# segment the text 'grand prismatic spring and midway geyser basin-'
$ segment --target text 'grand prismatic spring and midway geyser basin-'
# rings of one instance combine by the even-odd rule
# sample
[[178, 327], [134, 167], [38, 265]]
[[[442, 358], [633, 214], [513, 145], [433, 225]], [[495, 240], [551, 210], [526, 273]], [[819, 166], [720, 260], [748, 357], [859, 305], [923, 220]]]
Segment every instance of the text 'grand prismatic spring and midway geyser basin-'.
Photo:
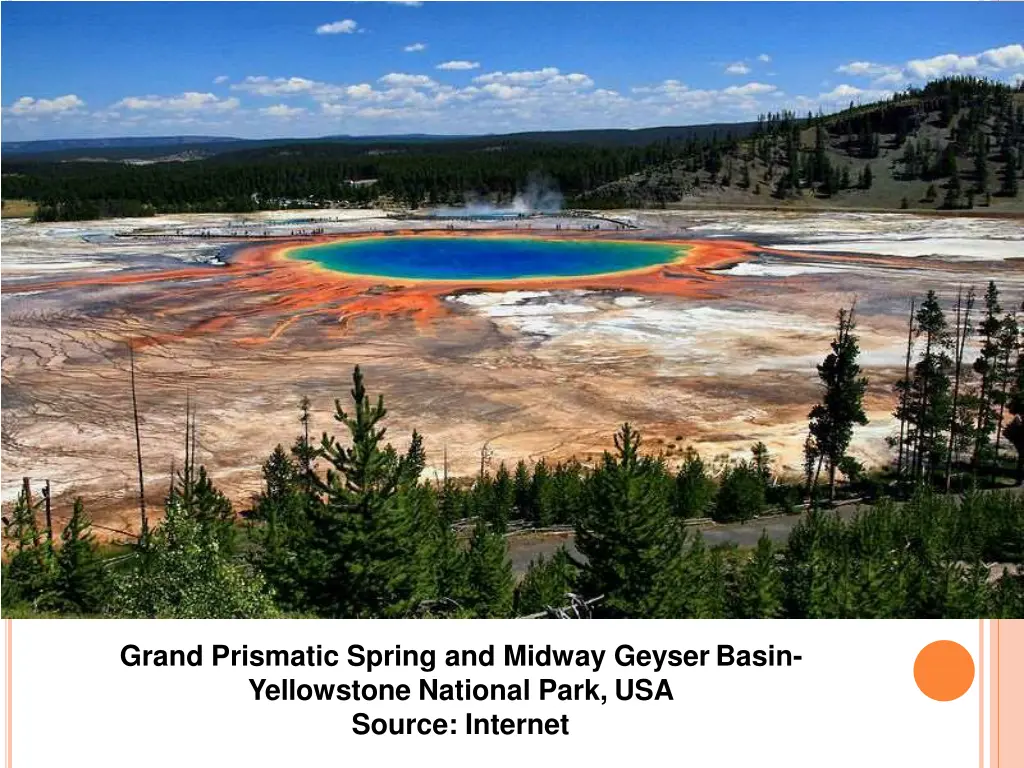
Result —
[[290, 257], [310, 261], [330, 270], [354, 275], [373, 276], [412, 281], [471, 281], [476, 280], [503, 281], [545, 278], [569, 278], [623, 272], [653, 267], [675, 261], [685, 255], [685, 247], [666, 243], [583, 240], [559, 240], [518, 237], [422, 237], [392, 236], [361, 238], [328, 242], [312, 246], [295, 248], [288, 251]]

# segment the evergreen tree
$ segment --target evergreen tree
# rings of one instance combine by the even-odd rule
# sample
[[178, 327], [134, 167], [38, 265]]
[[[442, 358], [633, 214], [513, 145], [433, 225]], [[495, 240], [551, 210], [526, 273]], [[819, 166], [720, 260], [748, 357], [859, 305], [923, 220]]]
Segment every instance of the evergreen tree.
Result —
[[72, 516], [62, 532], [62, 543], [56, 557], [56, 572], [55, 587], [57, 607], [61, 611], [78, 614], [98, 614], [107, 606], [111, 585], [111, 581], [102, 561], [95, 538], [90, 531], [91, 523], [84, 510], [84, 505], [81, 498], [75, 498]]
[[533, 507], [532, 492], [532, 480], [529, 468], [524, 461], [520, 460], [516, 466], [513, 482], [513, 491], [515, 508], [519, 517], [532, 521], [536, 520], [537, 516]]
[[781, 571], [772, 541], [763, 533], [754, 551], [744, 564], [740, 572], [733, 613], [737, 618], [776, 618], [782, 615], [785, 592]]
[[993, 394], [993, 399], [998, 408], [996, 419], [996, 431], [993, 443], [993, 472], [992, 479], [994, 483], [999, 469], [999, 453], [1008, 392], [1014, 377], [1015, 361], [1020, 349], [1019, 329], [1015, 315], [1011, 313], [1006, 315], [1001, 322], [997, 338], [998, 354], [996, 360], [995, 382], [998, 388]]
[[308, 484], [311, 478], [302, 464], [302, 437], [291, 454], [298, 456], [299, 464], [294, 463], [281, 445], [277, 446], [263, 466], [264, 489], [256, 499], [250, 517], [253, 548], [250, 558], [262, 572], [275, 592], [277, 605], [286, 612], [301, 612], [313, 609], [309, 592], [315, 589], [315, 581], [323, 575], [317, 567], [319, 560], [313, 548], [314, 520], [319, 500], [311, 495]]
[[1004, 432], [1005, 437], [1014, 447], [1016, 454], [1015, 483], [1020, 486], [1024, 480], [1024, 352], [1018, 350], [1006, 402], [1006, 409], [1012, 417], [1010, 421], [1006, 426]]
[[1000, 315], [1002, 311], [999, 301], [999, 292], [994, 281], [990, 281], [984, 297], [985, 309], [984, 317], [978, 328], [981, 344], [979, 355], [973, 364], [973, 370], [980, 376], [977, 417], [972, 465], [976, 475], [981, 465], [989, 458], [991, 448], [991, 438], [995, 430], [997, 411], [995, 407], [995, 394], [997, 390], [997, 374], [999, 355], [998, 337], [1001, 324]]
[[44, 608], [53, 599], [57, 572], [53, 549], [43, 536], [37, 521], [37, 503], [33, 503], [24, 490], [19, 494], [9, 517], [4, 517], [4, 543], [8, 561], [3, 565], [2, 600], [5, 606], [27, 605], [33, 608]]
[[576, 569], [564, 548], [560, 548], [549, 560], [540, 555], [536, 560], [531, 562], [522, 582], [516, 590], [516, 614], [521, 616], [539, 613], [549, 608], [556, 608], [566, 604], [568, 594], [572, 592], [576, 576]]
[[692, 448], [686, 448], [682, 466], [676, 477], [674, 507], [676, 515], [682, 518], [702, 517], [706, 514], [715, 494], [715, 485], [698, 453]]
[[312, 494], [315, 483], [314, 479], [317, 450], [310, 437], [311, 409], [309, 397], [303, 396], [299, 405], [301, 415], [299, 420], [301, 425], [302, 431], [296, 440], [291, 450], [292, 455], [297, 463], [299, 472], [303, 480], [307, 494]]
[[503, 532], [507, 529], [507, 525], [512, 516], [515, 505], [515, 489], [514, 482], [506, 466], [502, 462], [491, 484], [490, 505], [483, 511], [484, 517], [496, 531]]
[[339, 617], [374, 617], [406, 610], [410, 596], [408, 574], [402, 572], [404, 565], [395, 555], [403, 543], [399, 537], [398, 489], [401, 484], [412, 482], [422, 467], [422, 444], [415, 432], [409, 451], [400, 458], [392, 447], [383, 443], [386, 428], [380, 425], [386, 414], [382, 396], [372, 405], [365, 389], [363, 376], [358, 365], [353, 372], [352, 400], [355, 412], [347, 412], [337, 400], [335, 419], [346, 427], [351, 437], [351, 446], [344, 446], [325, 433], [319, 453], [329, 464], [325, 480], [317, 481], [325, 497], [323, 512], [314, 522], [315, 545], [324, 563], [325, 577], [319, 585], [315, 599], [319, 611], [324, 615]]
[[967, 340], [972, 330], [970, 318], [976, 296], [972, 287], [964, 296], [962, 289], [958, 289], [955, 320], [955, 329], [953, 345], [954, 354], [952, 399], [950, 412], [949, 435], [946, 462], [946, 491], [949, 492], [951, 486], [953, 461], [963, 442], [962, 437], [970, 428], [964, 419], [961, 397], [961, 384], [966, 382], [967, 371], [964, 370], [963, 362]]
[[727, 467], [722, 475], [716, 499], [714, 517], [716, 521], [745, 521], [757, 516], [763, 511], [765, 504], [765, 483], [763, 474], [757, 467], [745, 461], [741, 461], [736, 464]]
[[615, 436], [616, 454], [605, 453], [603, 460], [591, 479], [586, 512], [576, 525], [576, 546], [586, 560], [582, 568], [581, 587], [586, 598], [604, 595], [599, 611], [604, 615], [664, 618], [678, 615], [682, 552], [685, 532], [670, 510], [666, 489], [659, 476], [660, 465], [639, 455], [641, 436], [626, 423]]
[[867, 383], [858, 364], [859, 346], [856, 334], [855, 311], [841, 309], [838, 314], [836, 335], [831, 343], [831, 351], [817, 368], [824, 390], [821, 402], [809, 412], [809, 430], [818, 449], [818, 469], [823, 461], [827, 461], [829, 470], [829, 499], [835, 498], [835, 473], [849, 446], [855, 425], [864, 425], [868, 423], [863, 407], [863, 398]]
[[1002, 177], [1000, 189], [1000, 195], [1008, 197], [1017, 197], [1019, 189], [1017, 153], [1010, 147], [1005, 152], [1006, 161], [1002, 173]]
[[482, 520], [476, 525], [466, 557], [468, 581], [471, 591], [463, 605], [469, 608], [474, 616], [497, 618], [510, 616], [513, 607], [514, 583], [511, 564], [508, 558], [507, 546], [504, 536], [491, 530]]
[[945, 442], [942, 438], [944, 430], [949, 421], [951, 404], [949, 372], [953, 362], [947, 353], [952, 344], [947, 323], [934, 291], [929, 291], [916, 316], [918, 335], [924, 337], [924, 347], [921, 358], [915, 366], [912, 386], [915, 403], [914, 424], [916, 432], [914, 475], [919, 479], [931, 479], [934, 468], [942, 463]]
[[772, 458], [766, 445], [763, 442], [759, 441], [751, 447], [752, 463], [754, 469], [760, 477], [763, 484], [767, 487], [771, 481], [771, 470]]

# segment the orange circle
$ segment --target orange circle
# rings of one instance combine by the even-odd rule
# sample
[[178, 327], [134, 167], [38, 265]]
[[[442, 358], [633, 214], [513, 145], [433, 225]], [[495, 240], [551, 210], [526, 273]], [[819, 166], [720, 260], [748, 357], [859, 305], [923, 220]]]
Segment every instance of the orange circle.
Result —
[[944, 702], [958, 699], [969, 690], [974, 680], [975, 668], [971, 655], [961, 644], [947, 640], [939, 640], [931, 643], [923, 648], [917, 656], [914, 665], [914, 678], [920, 690], [931, 699]]

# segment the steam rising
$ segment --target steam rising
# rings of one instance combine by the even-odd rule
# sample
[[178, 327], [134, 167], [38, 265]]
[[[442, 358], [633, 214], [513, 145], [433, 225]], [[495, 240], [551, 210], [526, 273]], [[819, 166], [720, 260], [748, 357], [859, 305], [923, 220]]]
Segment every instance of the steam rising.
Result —
[[519, 191], [510, 203], [496, 204], [474, 193], [466, 193], [463, 206], [450, 206], [431, 209], [431, 215], [441, 217], [449, 216], [456, 217], [529, 215], [540, 213], [556, 213], [562, 210], [564, 198], [558, 187], [557, 182], [551, 176], [538, 172], [534, 172], [529, 175], [525, 188]]

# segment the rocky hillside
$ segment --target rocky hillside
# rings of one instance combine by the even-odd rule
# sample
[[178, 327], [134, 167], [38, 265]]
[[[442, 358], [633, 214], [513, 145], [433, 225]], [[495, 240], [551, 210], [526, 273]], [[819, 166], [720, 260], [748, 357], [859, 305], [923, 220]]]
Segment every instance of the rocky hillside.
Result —
[[778, 205], [898, 209], [955, 209], [987, 208], [994, 211], [1024, 211], [1024, 197], [1019, 193], [1024, 152], [1024, 90], [975, 78], [949, 78], [898, 94], [887, 101], [851, 107], [833, 116], [784, 113], [763, 116], [753, 137], [653, 166], [590, 191], [585, 197], [595, 204], [619, 203], [630, 206], [688, 204]]

